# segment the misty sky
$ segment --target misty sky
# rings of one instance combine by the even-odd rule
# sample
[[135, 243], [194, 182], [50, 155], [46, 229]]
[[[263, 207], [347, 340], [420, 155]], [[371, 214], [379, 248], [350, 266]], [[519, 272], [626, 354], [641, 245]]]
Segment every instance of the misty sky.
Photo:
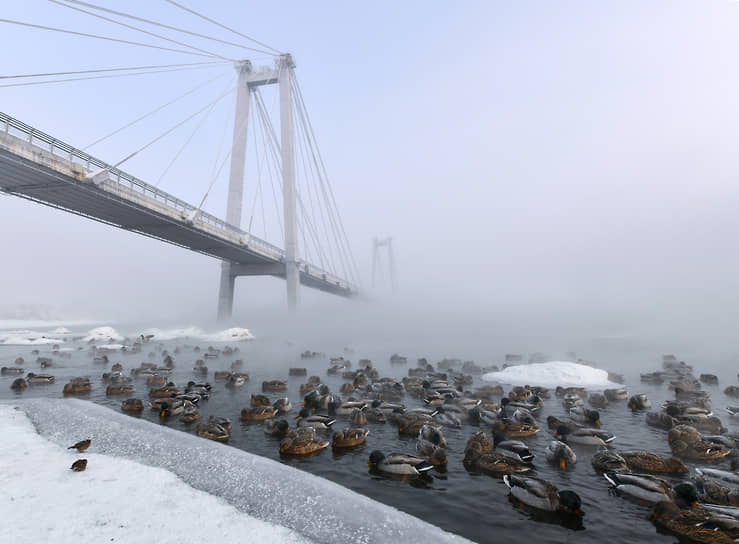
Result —
[[[579, 326], [599, 326], [603, 334], [646, 331], [731, 332], [737, 316], [739, 259], [736, 250], [739, 143], [739, 1], [592, 1], [372, 2], [189, 2], [190, 6], [295, 56], [299, 78], [365, 285], [369, 285], [372, 236], [394, 236], [401, 292], [395, 304], [438, 319], [561, 325], [563, 315]], [[0, 270], [0, 307], [31, 303], [49, 304], [72, 317], [127, 319], [178, 315], [182, 320], [213, 319], [220, 265], [213, 259], [9, 196], [0, 196], [0, 225], [5, 259]], [[227, 86], [234, 70], [226, 68], [31, 87], [0, 88], [0, 109], [79, 148], [220, 72], [222, 79], [135, 128], [90, 150], [112, 164], [213, 98]], [[194, 57], [2, 25], [3, 75], [199, 61]], [[183, 157], [162, 181], [162, 188], [194, 204], [202, 197], [233, 111], [230, 97], [215, 109]], [[2, 17], [151, 43], [161, 42], [46, 1], [30, 0], [4, 4]], [[237, 280], [236, 316], [248, 324], [263, 312], [285, 311], [285, 283], [268, 277]], [[161, 1], [93, 2], [227, 39], [236, 37]], [[145, 180], [156, 181], [191, 130], [186, 126], [122, 167]], [[368, 304], [353, 305], [303, 290], [304, 307], [354, 315]], [[204, 208], [219, 216], [225, 216], [225, 175], [215, 185]], [[244, 51], [170, 33], [175, 38], [239, 57]], [[246, 179], [245, 210], [253, 203], [254, 179]], [[282, 245], [274, 224], [265, 223], [267, 238]]]

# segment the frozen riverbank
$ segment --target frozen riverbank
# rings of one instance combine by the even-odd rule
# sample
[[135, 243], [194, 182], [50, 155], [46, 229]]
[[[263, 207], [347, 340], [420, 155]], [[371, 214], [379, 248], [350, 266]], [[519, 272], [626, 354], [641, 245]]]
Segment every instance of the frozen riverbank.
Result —
[[[159, 426], [81, 400], [29, 399], [16, 403], [30, 418], [42, 436], [54, 444], [34, 436], [64, 457], [55, 464], [42, 456], [36, 460], [43, 467], [56, 465], [48, 474], [13, 465], [13, 442], [8, 440], [0, 451], [3, 479], [17, 473], [22, 478], [15, 483], [20, 486], [24, 478], [33, 478], [38, 494], [53, 493], [53, 501], [65, 504], [64, 496], [56, 490], [58, 482], [75, 484], [95, 473], [93, 469], [98, 463], [97, 457], [116, 456], [113, 460], [150, 470], [165, 469], [164, 473], [192, 492], [205, 491], [201, 496], [217, 500], [226, 508], [235, 507], [241, 514], [245, 513], [284, 533], [276, 533], [266, 541], [288, 541], [299, 537], [322, 542], [397, 542], [414, 543], [467, 541], [416, 518], [323, 479], [268, 459], [184, 433]], [[177, 529], [181, 519], [179, 491], [168, 490], [160, 505], [151, 496], [158, 480], [147, 476], [145, 482], [137, 481], [129, 484], [143, 489], [140, 499], [129, 498], [125, 492], [117, 493], [117, 501], [136, 503], [140, 509], [150, 511], [160, 524]], [[68, 468], [76, 457], [59, 448], [83, 438], [92, 437], [93, 445], [85, 456], [90, 462], [88, 471], [73, 474]], [[121, 505], [108, 505], [109, 513], [107, 519], [119, 524]], [[18, 506], [19, 515], [9, 519], [26, 519], [26, 510], [35, 507], [31, 503]], [[100, 483], [97, 494], [110, 497], [114, 492]], [[206, 541], [229, 541], [214, 533], [205, 537]], [[126, 482], [128, 471], [114, 471], [117, 478]], [[151, 542], [161, 541], [159, 532], [152, 532]], [[12, 524], [7, 524], [0, 532], [13, 531]], [[92, 538], [75, 542], [99, 542], [103, 540]], [[97, 501], [96, 495], [88, 495], [85, 501]], [[148, 534], [148, 529], [140, 528], [138, 536]], [[39, 516], [43, 520], [44, 508], [39, 505]], [[179, 533], [178, 540], [194, 534]], [[32, 456], [36, 446], [32, 443], [28, 450]], [[77, 508], [67, 513], [73, 520]], [[13, 410], [1, 404], [2, 410]], [[191, 501], [198, 507], [199, 499]]]

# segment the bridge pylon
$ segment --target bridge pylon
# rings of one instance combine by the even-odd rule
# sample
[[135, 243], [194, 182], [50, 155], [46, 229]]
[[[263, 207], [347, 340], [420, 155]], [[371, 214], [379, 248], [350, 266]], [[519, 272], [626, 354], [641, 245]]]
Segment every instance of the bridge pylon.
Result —
[[[264, 69], [254, 71], [250, 61], [241, 61], [235, 66], [238, 72], [237, 93], [229, 182], [226, 222], [240, 228], [242, 209], [248, 121], [251, 89], [260, 85], [278, 84], [280, 99], [281, 151], [285, 248], [284, 269], [278, 270], [271, 266], [266, 274], [286, 277], [288, 310], [295, 311], [299, 301], [300, 278], [298, 244], [297, 207], [297, 197], [295, 177], [295, 133], [293, 113], [292, 81], [295, 64], [291, 54], [281, 54], [274, 70]], [[222, 265], [218, 301], [218, 320], [227, 320], [232, 316], [235, 278], [242, 275], [263, 275], [265, 271], [259, 268], [223, 260]]]

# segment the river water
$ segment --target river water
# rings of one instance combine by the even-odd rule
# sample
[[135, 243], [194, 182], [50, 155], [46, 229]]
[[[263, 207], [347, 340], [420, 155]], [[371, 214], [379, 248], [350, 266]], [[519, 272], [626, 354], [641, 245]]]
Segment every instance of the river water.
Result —
[[[189, 380], [206, 381], [192, 373], [194, 362], [203, 355], [193, 351], [192, 346], [238, 347], [240, 352], [206, 361], [212, 386], [210, 398], [199, 405], [204, 419], [211, 415], [230, 417], [234, 425], [229, 445], [273, 459], [330, 480], [416, 516], [449, 531], [481, 543], [535, 537], [538, 542], [593, 542], [597, 540], [614, 543], [653, 542], [674, 542], [676, 538], [658, 533], [647, 517], [648, 509], [609, 493], [607, 482], [591, 468], [592, 448], [574, 447], [579, 460], [573, 470], [561, 471], [546, 464], [544, 450], [552, 438], [545, 422], [548, 415], [567, 418], [561, 400], [552, 395], [538, 417], [541, 432], [525, 441], [535, 454], [535, 474], [560, 488], [575, 490], [583, 500], [584, 519], [582, 527], [568, 528], [550, 520], [542, 520], [516, 508], [508, 499], [507, 489], [500, 479], [467, 472], [462, 463], [465, 442], [478, 428], [468, 424], [459, 429], [443, 429], [448, 443], [448, 465], [445, 472], [432, 471], [426, 481], [405, 482], [381, 478], [369, 472], [367, 463], [370, 451], [415, 453], [415, 439], [400, 437], [394, 425], [367, 423], [370, 433], [365, 446], [339, 453], [329, 449], [308, 458], [280, 457], [279, 439], [266, 436], [260, 424], [239, 421], [240, 409], [249, 406], [250, 395], [260, 393], [263, 380], [281, 379], [288, 382], [288, 392], [269, 397], [288, 396], [294, 406], [292, 416], [302, 400], [298, 388], [307, 378], [287, 376], [289, 367], [306, 367], [309, 375], [317, 375], [336, 393], [344, 382], [340, 375], [327, 376], [328, 358], [302, 360], [298, 354], [307, 349], [323, 352], [328, 356], [344, 356], [354, 362], [361, 358], [371, 359], [381, 375], [401, 379], [421, 356], [433, 363], [454, 353], [443, 351], [437, 339], [427, 345], [400, 345], [409, 363], [405, 365], [389, 364], [390, 347], [352, 338], [352, 351], [345, 352], [343, 343], [318, 340], [312, 345], [291, 343], [273, 336], [235, 343], [217, 343], [202, 335], [161, 340], [156, 336], [137, 354], [113, 351], [108, 365], [94, 363], [88, 343], [70, 340], [87, 329], [73, 330], [62, 347], [72, 349], [70, 358], [53, 357], [55, 366], [41, 371], [32, 350], [39, 349], [39, 356], [51, 356], [52, 345], [0, 345], [0, 366], [11, 366], [18, 355], [24, 357], [26, 371], [51, 373], [57, 378], [53, 385], [31, 387], [18, 394], [9, 389], [15, 376], [0, 377], [0, 399], [39, 397], [61, 397], [64, 384], [74, 376], [88, 376], [95, 386], [86, 399], [118, 411], [122, 397], [106, 397], [101, 375], [115, 362], [121, 362], [126, 374], [143, 361], [161, 363], [161, 351], [179, 349], [170, 379], [183, 387]], [[647, 393], [656, 409], [664, 400], [674, 398], [666, 386], [639, 384], [639, 372], [661, 369], [661, 352], [643, 345], [610, 343], [599, 352], [594, 342], [585, 343], [589, 351], [583, 355], [610, 370], [625, 374], [628, 393]], [[665, 431], [646, 426], [643, 413], [629, 411], [624, 401], [600, 410], [602, 426], [616, 435], [614, 449], [645, 449], [665, 456], [670, 454]], [[721, 415], [723, 408], [733, 402], [722, 394], [724, 386], [736, 383], [737, 359], [710, 355], [701, 360], [685, 360], [695, 366], [695, 373], [712, 372], [719, 375], [720, 386], [706, 386], [713, 399], [713, 408], [730, 430], [739, 430], [729, 418]], [[213, 379], [213, 371], [229, 369], [234, 359], [242, 359], [250, 380], [241, 389], [231, 390]], [[162, 421], [154, 410], [145, 409], [138, 417], [188, 433], [195, 433], [195, 424], [187, 425], [174, 418]], [[132, 396], [148, 401], [148, 388], [142, 379], [135, 380], [136, 392]], [[493, 353], [476, 363], [485, 366], [502, 362], [504, 352]], [[409, 407], [420, 405], [420, 401], [407, 395], [403, 402]], [[485, 382], [477, 375], [471, 389]], [[340, 417], [334, 428], [349, 426]], [[562, 353], [549, 353], [552, 359], [562, 359]], [[727, 468], [726, 461], [716, 467]]]

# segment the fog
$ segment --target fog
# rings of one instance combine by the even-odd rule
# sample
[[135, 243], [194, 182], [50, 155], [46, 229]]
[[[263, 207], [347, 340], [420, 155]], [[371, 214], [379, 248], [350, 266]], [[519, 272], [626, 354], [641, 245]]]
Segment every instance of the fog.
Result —
[[[362, 298], [350, 302], [303, 289], [300, 312], [288, 318], [284, 281], [270, 278], [237, 279], [234, 322], [263, 334], [316, 335], [359, 342], [373, 339], [402, 346], [430, 344], [477, 356], [496, 350], [613, 348], [731, 354], [739, 297], [738, 256], [733, 246], [739, 222], [735, 203], [738, 195], [739, 77], [734, 61], [739, 45], [739, 3], [726, 1], [513, 2], [305, 3], [220, 2], [198, 5], [201, 12], [292, 54], [363, 281]], [[56, 317], [132, 323], [214, 324], [220, 265], [211, 258], [11, 196], [0, 195], [3, 264], [0, 268], [0, 314], [14, 315], [21, 305], [42, 305]], [[207, 76], [196, 72], [0, 89], [0, 110], [80, 148], [191, 87]], [[0, 33], [5, 75], [197, 61], [168, 53], [5, 25]], [[227, 99], [162, 184], [162, 188], [194, 204], [203, 196], [222, 133], [232, 117], [233, 100]], [[42, 0], [4, 5], [5, 18], [150, 42], [157, 41]], [[211, 98], [203, 94], [90, 151], [114, 163]], [[122, 167], [145, 180], [156, 180], [188, 134], [187, 128]], [[393, 236], [400, 288], [393, 294], [385, 280], [370, 288], [372, 237]], [[126, 11], [225, 38], [222, 31], [167, 4], [127, 1]], [[225, 217], [226, 179], [218, 180], [204, 209]], [[252, 203], [254, 180], [245, 180], [245, 210]], [[282, 246], [273, 222], [265, 238]], [[213, 96], [234, 73], [226, 66], [226, 77], [209, 91]]]

